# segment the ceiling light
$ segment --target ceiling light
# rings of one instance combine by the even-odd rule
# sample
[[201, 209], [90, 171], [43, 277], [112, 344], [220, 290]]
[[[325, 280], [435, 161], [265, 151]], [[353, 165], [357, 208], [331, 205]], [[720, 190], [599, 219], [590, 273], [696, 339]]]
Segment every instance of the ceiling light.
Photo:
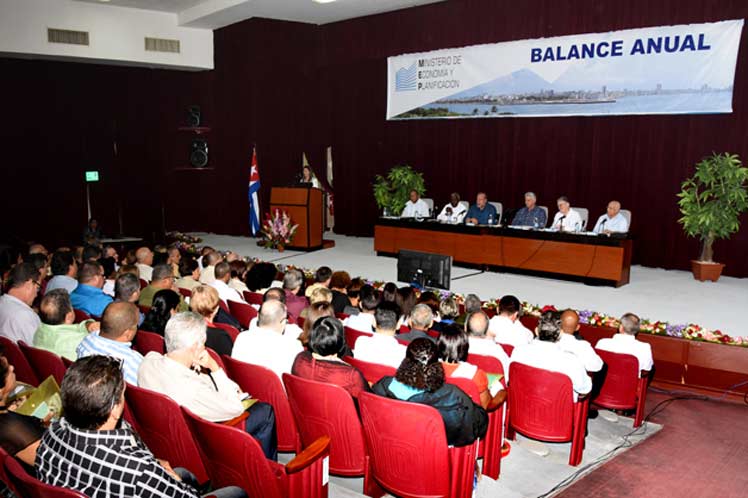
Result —
[[329, 3], [336, 1], [337, 0], [313, 0], [314, 2], [322, 4]]

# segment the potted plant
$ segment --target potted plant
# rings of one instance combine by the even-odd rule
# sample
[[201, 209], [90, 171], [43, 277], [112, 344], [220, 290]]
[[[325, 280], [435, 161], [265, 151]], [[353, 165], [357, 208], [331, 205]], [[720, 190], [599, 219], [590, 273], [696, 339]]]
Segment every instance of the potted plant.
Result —
[[425, 192], [425, 186], [423, 178], [423, 174], [414, 170], [409, 165], [400, 165], [392, 168], [385, 178], [380, 175], [376, 175], [373, 187], [375, 200], [379, 208], [384, 210], [384, 216], [391, 215], [395, 216], [400, 214], [404, 208], [409, 198], [410, 190], [416, 190], [421, 197]]
[[695, 278], [701, 281], [708, 280], [717, 281], [724, 265], [713, 261], [713, 244], [716, 239], [725, 239], [739, 230], [739, 215], [748, 208], [748, 168], [743, 167], [737, 155], [727, 153], [721, 154], [714, 153], [697, 164], [695, 174], [683, 182], [678, 202], [682, 216], [678, 221], [682, 225], [687, 236], [701, 238], [701, 253], [698, 260], [692, 260], [692, 269]]

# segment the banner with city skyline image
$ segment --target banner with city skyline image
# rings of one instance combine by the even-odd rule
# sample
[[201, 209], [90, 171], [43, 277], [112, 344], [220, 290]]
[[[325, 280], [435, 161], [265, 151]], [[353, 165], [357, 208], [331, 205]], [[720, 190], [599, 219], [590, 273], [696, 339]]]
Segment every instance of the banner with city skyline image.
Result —
[[735, 68], [744, 19], [711, 23], [632, 29], [612, 32], [515, 41], [401, 55], [388, 58], [388, 97], [386, 119], [391, 120], [448, 118], [522, 117], [731, 113]]

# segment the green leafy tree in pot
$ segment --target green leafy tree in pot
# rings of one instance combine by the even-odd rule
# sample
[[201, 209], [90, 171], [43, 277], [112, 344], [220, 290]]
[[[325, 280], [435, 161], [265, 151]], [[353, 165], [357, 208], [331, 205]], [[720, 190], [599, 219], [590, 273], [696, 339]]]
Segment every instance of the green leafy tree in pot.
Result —
[[399, 215], [404, 208], [409, 198], [410, 190], [416, 190], [421, 197], [425, 192], [425, 187], [423, 174], [414, 170], [409, 165], [400, 165], [392, 168], [386, 176], [376, 175], [373, 187], [375, 200], [379, 208], [383, 209], [391, 215]]

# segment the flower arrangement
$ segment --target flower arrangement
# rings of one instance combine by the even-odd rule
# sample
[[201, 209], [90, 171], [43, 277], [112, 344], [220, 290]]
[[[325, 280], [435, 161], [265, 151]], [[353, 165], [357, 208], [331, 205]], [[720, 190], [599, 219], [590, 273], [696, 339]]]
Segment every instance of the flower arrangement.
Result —
[[285, 210], [275, 209], [272, 216], [268, 213], [266, 213], [261, 232], [263, 239], [262, 245], [266, 248], [277, 248], [280, 252], [284, 250], [285, 246], [291, 243], [299, 225], [293, 223], [289, 215]]
[[166, 232], [166, 239], [169, 241], [182, 252], [192, 255], [199, 255], [199, 251], [197, 245], [202, 242], [202, 239], [198, 237], [176, 231]]

